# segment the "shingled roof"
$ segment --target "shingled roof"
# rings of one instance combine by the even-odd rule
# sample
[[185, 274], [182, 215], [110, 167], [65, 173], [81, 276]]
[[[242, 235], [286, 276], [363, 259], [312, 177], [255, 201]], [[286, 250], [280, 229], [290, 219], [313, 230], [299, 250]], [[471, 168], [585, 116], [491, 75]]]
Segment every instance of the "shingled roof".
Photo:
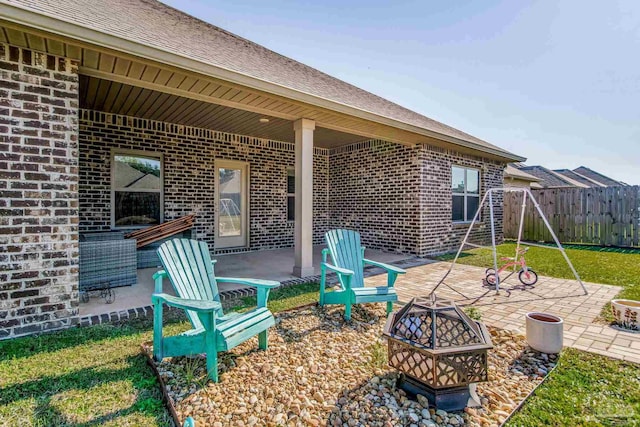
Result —
[[573, 170], [573, 172], [582, 176], [588, 179], [593, 180], [599, 183], [603, 186], [626, 186], [627, 184], [610, 178], [602, 174], [584, 166], [581, 166]]
[[605, 185], [589, 179], [571, 170], [567, 169], [557, 169], [553, 171], [560, 174], [564, 177], [569, 179], [580, 183], [589, 187], [604, 187]]
[[525, 166], [518, 168], [521, 170], [540, 179], [539, 184], [544, 188], [552, 188], [573, 187], [576, 186], [561, 177], [563, 176], [557, 174], [550, 170], [541, 166]]
[[504, 170], [504, 178], [512, 178], [527, 181], [533, 182], [537, 182], [542, 181], [542, 179], [525, 172], [522, 170], [516, 167], [509, 163]]
[[0, 0], [0, 2], [128, 41], [177, 55], [209, 65], [234, 72], [322, 99], [327, 100], [468, 143], [477, 149], [489, 152], [498, 152], [505, 157], [515, 160], [523, 160], [522, 158], [487, 142], [382, 98], [215, 26], [154, 0], [110, 0], [106, 1], [68, 0]]

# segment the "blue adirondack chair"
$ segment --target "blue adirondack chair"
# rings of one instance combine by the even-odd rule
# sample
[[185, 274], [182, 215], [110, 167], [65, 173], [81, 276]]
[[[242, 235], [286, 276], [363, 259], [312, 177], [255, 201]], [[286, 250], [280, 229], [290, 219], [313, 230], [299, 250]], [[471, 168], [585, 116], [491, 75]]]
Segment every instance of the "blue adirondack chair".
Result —
[[[389, 265], [363, 258], [365, 249], [361, 244], [359, 233], [349, 230], [336, 229], [328, 231], [325, 235], [327, 247], [322, 252], [321, 277], [319, 305], [332, 304], [345, 304], [345, 320], [351, 319], [351, 308], [353, 304], [373, 302], [387, 302], [387, 314], [392, 311], [393, 302], [397, 301], [397, 295], [394, 286], [398, 274], [405, 274], [405, 270]], [[366, 264], [384, 268], [387, 272], [387, 287], [364, 287], [364, 269]], [[325, 293], [326, 275], [329, 269], [337, 274], [341, 288], [333, 292]], [[327, 263], [327, 254], [331, 256], [332, 264]]]
[[[153, 353], [155, 360], [159, 361], [166, 357], [184, 356], [206, 353], [208, 375], [214, 382], [218, 382], [217, 353], [221, 351], [227, 351], [258, 334], [260, 349], [267, 349], [268, 343], [267, 338], [268, 328], [275, 324], [274, 317], [266, 306], [270, 289], [277, 287], [281, 283], [274, 281], [240, 278], [231, 278], [215, 277], [214, 272], [215, 261], [211, 259], [207, 243], [186, 239], [173, 239], [162, 244], [157, 251], [164, 270], [154, 274], [155, 290], [152, 299], [154, 310], [154, 334]], [[242, 284], [257, 288], [258, 308], [242, 314], [236, 313], [224, 314], [221, 307], [217, 283], [222, 282]], [[162, 314], [163, 304], [185, 310], [194, 329], [175, 336], [165, 337], [162, 330]], [[169, 278], [178, 297], [162, 293], [162, 282], [165, 277]]]

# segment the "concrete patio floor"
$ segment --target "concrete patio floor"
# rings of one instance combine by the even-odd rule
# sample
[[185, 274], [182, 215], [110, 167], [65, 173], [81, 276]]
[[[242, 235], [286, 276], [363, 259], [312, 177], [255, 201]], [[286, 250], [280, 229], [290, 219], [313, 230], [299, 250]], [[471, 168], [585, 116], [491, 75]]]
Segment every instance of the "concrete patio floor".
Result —
[[[265, 250], [233, 254], [216, 255], [211, 258], [218, 260], [215, 266], [216, 277], [242, 277], [274, 280], [282, 282], [291, 280], [300, 279], [292, 275], [294, 256], [293, 248]], [[80, 317], [90, 316], [123, 311], [134, 308], [150, 306], [151, 302], [151, 295], [154, 290], [154, 282], [152, 276], [159, 268], [138, 269], [138, 279], [137, 284], [113, 289], [116, 295], [115, 301], [111, 304], [107, 304], [101, 297], [91, 297], [87, 303], [80, 303], [79, 310]], [[373, 250], [366, 250], [365, 256], [370, 259], [386, 263], [391, 263], [410, 258], [409, 256]], [[321, 252], [324, 246], [314, 246], [314, 264], [315, 274], [320, 274]], [[241, 288], [243, 286], [226, 283], [218, 283], [220, 292]], [[174, 295], [173, 289], [168, 280], [163, 282], [163, 292]]]
[[[489, 325], [519, 332], [525, 334], [525, 313], [535, 311], [551, 313], [564, 319], [564, 344], [579, 349], [633, 362], [640, 363], [640, 333], [626, 332], [605, 324], [596, 322], [602, 307], [620, 291], [619, 287], [590, 283], [584, 283], [589, 293], [585, 295], [579, 283], [575, 280], [558, 279], [541, 276], [537, 284], [529, 289], [521, 289], [517, 278], [512, 278], [503, 283], [503, 289], [497, 295], [494, 289], [483, 288], [484, 268], [456, 264], [446, 281], [456, 292], [443, 284], [437, 289], [436, 294], [439, 298], [451, 299], [460, 305], [472, 305], [481, 312], [483, 321]], [[396, 286], [400, 301], [406, 303], [416, 296], [427, 296], [438, 283], [451, 265], [447, 262], [435, 262], [408, 269], [407, 275], [399, 276]], [[384, 285], [386, 278], [381, 275], [365, 279], [366, 286], [379, 286]]]

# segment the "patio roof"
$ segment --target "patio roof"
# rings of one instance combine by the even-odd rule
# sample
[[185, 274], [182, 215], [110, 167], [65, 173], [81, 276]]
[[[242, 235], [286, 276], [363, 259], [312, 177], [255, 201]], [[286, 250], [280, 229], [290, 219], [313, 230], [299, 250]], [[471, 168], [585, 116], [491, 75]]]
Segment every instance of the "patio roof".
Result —
[[[86, 109], [196, 127], [278, 141], [294, 142], [294, 128], [292, 122], [285, 119], [185, 97], [103, 79], [80, 75], [80, 107]], [[314, 146], [328, 148], [360, 142], [368, 138], [353, 134], [325, 128], [317, 127], [314, 133]], [[267, 117], [270, 122], [264, 123], [259, 120]]]
[[464, 152], [482, 152], [485, 156], [510, 161], [523, 161], [522, 157], [398, 105], [158, 2], [150, 0], [113, 0], [88, 3], [69, 0], [5, 0], [0, 2], [0, 15], [4, 19], [0, 40], [16, 45], [65, 56], [79, 60], [81, 74], [191, 98], [288, 120], [303, 118], [314, 120], [319, 127], [366, 137], [384, 139], [409, 145], [424, 143], [454, 148]]

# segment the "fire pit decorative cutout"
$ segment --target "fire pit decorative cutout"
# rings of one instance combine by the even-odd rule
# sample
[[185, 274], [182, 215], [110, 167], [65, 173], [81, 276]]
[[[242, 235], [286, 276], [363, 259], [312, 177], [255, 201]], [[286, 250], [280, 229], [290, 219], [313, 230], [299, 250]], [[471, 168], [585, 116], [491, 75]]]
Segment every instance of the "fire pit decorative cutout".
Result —
[[485, 325], [472, 319], [451, 301], [440, 300], [433, 298], [416, 297], [398, 311], [391, 314], [387, 320], [383, 334], [387, 338], [389, 365], [403, 373], [398, 385], [411, 394], [422, 394], [437, 408], [447, 411], [460, 410], [467, 406], [480, 406], [475, 391], [475, 383], [488, 380], [487, 350], [493, 347], [489, 333]]

